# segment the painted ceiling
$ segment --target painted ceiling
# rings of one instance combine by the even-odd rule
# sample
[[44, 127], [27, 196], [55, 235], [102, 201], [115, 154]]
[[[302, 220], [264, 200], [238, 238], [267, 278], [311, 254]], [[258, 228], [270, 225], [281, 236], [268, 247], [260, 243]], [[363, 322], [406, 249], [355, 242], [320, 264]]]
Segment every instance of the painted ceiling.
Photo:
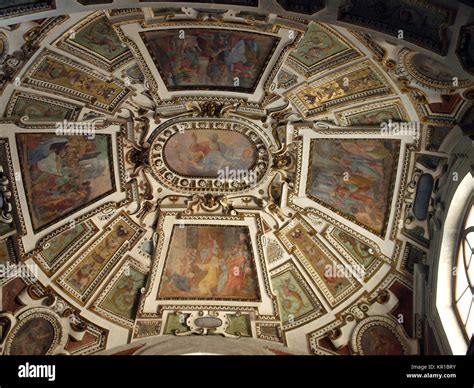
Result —
[[441, 144], [452, 128], [473, 116], [472, 24], [460, 28], [459, 42], [446, 38], [456, 11], [409, 0], [374, 1], [369, 8], [360, 1], [341, 2], [338, 12], [325, 10], [324, 2], [271, 2], [233, 1], [175, 7], [161, 3], [141, 8], [105, 9], [82, 0], [68, 13], [64, 1], [4, 1], [0, 7], [0, 115], [0, 173], [2, 177], [0, 260], [5, 270], [1, 279], [0, 351], [4, 354], [112, 354], [164, 336], [182, 337], [219, 335], [230, 341], [262, 340], [261, 351], [273, 354], [420, 354], [419, 326], [412, 310], [413, 266], [424, 263], [430, 244], [429, 220], [433, 211], [431, 196], [448, 159]]

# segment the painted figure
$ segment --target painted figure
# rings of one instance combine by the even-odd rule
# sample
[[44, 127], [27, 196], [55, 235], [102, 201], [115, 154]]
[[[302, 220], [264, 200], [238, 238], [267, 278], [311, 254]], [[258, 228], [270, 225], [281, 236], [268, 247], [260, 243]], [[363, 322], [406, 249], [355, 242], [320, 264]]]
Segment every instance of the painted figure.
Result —
[[210, 226], [187, 226], [183, 228], [175, 228], [173, 234], [158, 297], [190, 298], [214, 298], [252, 300], [258, 299], [258, 287], [247, 228], [241, 227], [218, 228]]
[[203, 176], [218, 177], [219, 172], [226, 169], [236, 171], [247, 171], [252, 168], [256, 158], [254, 147], [246, 137], [238, 133], [229, 131], [209, 130], [188, 130], [183, 133], [177, 134], [170, 138], [165, 145], [164, 150], [165, 159], [170, 168], [180, 175], [189, 176]]
[[109, 163], [109, 137], [105, 135], [97, 135], [92, 141], [82, 136], [72, 136], [65, 138], [50, 134], [17, 134], [21, 163], [26, 190], [32, 205], [30, 210], [34, 227], [39, 228], [65, 215], [72, 213], [76, 209], [89, 203], [107, 193], [112, 191], [114, 186]]
[[313, 142], [313, 155], [311, 171], [311, 180], [307, 193], [314, 198], [339, 211], [372, 229], [378, 233], [382, 233], [389, 206], [389, 193], [387, 189], [390, 185], [396, 160], [398, 145], [394, 141], [374, 140], [364, 140], [318, 140]]
[[249, 91], [253, 90], [262, 70], [279, 39], [272, 36], [244, 32], [220, 30], [211, 31], [203, 29], [185, 29], [179, 36], [177, 31], [152, 31], [143, 33], [143, 37], [151, 52], [168, 88], [174, 90], [192, 87], [207, 89], [232, 88]]

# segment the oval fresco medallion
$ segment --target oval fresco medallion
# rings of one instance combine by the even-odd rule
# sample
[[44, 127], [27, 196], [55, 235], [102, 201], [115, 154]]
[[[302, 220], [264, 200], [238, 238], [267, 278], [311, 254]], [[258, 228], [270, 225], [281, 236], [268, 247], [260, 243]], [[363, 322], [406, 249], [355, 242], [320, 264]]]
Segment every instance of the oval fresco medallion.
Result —
[[60, 329], [59, 324], [55, 318], [45, 314], [37, 313], [29, 315], [20, 321], [13, 330], [7, 342], [5, 354], [14, 355], [43, 355], [52, 354], [57, 344], [58, 336]]
[[387, 318], [383, 317], [372, 316], [361, 321], [355, 328], [352, 336], [351, 347], [355, 353], [363, 355], [404, 355], [408, 354], [408, 350], [406, 342], [396, 330], [396, 324]]
[[366, 330], [361, 337], [361, 349], [365, 355], [404, 355], [403, 349], [401, 344], [393, 332], [387, 328], [382, 326], [373, 326]]
[[175, 189], [187, 191], [197, 191], [226, 192], [243, 191], [256, 186], [266, 173], [270, 165], [267, 143], [253, 126], [229, 120], [201, 120], [191, 120], [168, 125], [151, 138], [150, 164], [156, 177], [167, 186]]
[[200, 317], [196, 319], [195, 318], [194, 325], [201, 328], [207, 328], [209, 329], [216, 328], [220, 327], [223, 323], [224, 322], [220, 319], [215, 317], [208, 316], [204, 316], [206, 317]]
[[421, 84], [429, 87], [445, 89], [456, 89], [465, 87], [472, 83], [467, 79], [463, 79], [456, 74], [447, 66], [442, 63], [431, 58], [423, 54], [413, 52], [405, 53], [404, 64], [409, 74]]
[[164, 153], [165, 161], [169, 168], [179, 175], [191, 177], [196, 177], [217, 178], [219, 175], [219, 171], [226, 168], [238, 170], [248, 170], [252, 168], [256, 160], [256, 150], [250, 140], [240, 133], [231, 131], [219, 130], [210, 130], [192, 129], [172, 136], [164, 146]]

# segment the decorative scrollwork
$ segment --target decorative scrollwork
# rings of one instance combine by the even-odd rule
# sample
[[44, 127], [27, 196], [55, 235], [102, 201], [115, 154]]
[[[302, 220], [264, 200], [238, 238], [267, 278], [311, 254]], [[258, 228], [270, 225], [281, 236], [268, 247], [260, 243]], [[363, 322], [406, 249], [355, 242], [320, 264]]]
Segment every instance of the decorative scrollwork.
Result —
[[[207, 192], [218, 193], [243, 192], [253, 188], [262, 180], [267, 173], [271, 165], [271, 157], [269, 151], [269, 140], [263, 137], [260, 130], [249, 121], [220, 119], [209, 120], [203, 119], [188, 119], [184, 120], [170, 120], [156, 130], [149, 140], [150, 144], [149, 159], [148, 165], [150, 166], [154, 176], [166, 187], [183, 192]], [[245, 177], [237, 176], [239, 171], [233, 171], [235, 176], [223, 176], [224, 169], [214, 171], [214, 174], [207, 176], [203, 174], [197, 176], [187, 175], [175, 167], [167, 158], [166, 148], [168, 143], [173, 137], [194, 130], [194, 135], [199, 131], [205, 131], [210, 129], [216, 133], [231, 132], [241, 135], [253, 147], [253, 158], [251, 168], [245, 170]], [[215, 113], [219, 108], [209, 108]]]
[[13, 224], [13, 217], [12, 213], [13, 207], [10, 202], [12, 195], [12, 193], [9, 187], [10, 182], [8, 178], [4, 172], [3, 166], [0, 166], [0, 223], [9, 224]]

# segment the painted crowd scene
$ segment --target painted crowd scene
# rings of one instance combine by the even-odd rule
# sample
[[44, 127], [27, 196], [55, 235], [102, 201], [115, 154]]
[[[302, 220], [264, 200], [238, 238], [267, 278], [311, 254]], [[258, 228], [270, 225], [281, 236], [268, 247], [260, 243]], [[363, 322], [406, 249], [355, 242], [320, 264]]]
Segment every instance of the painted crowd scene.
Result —
[[210, 29], [184, 29], [180, 30], [164, 30], [143, 32], [142, 36], [168, 89], [173, 90], [197, 89], [222, 90], [231, 90], [246, 92], [253, 92], [269, 59], [279, 40], [275, 36], [238, 31]]
[[34, 228], [39, 229], [87, 205], [114, 190], [114, 183], [113, 170], [110, 164], [110, 137], [106, 135], [96, 135], [94, 139], [77, 136], [60, 137], [54, 134], [37, 134], [30, 133], [17, 135], [17, 139], [26, 192], [31, 202], [30, 210]]
[[197, 299], [221, 299], [254, 301], [259, 299], [259, 291], [248, 227], [228, 226], [206, 226], [180, 225], [174, 227], [158, 298]]
[[307, 191], [310, 196], [351, 219], [355, 220], [379, 234], [383, 233], [390, 206], [389, 194], [393, 175], [393, 170], [397, 162], [398, 150], [399, 143], [392, 140], [366, 139], [341, 140], [335, 139], [318, 139], [313, 141], [311, 153], [310, 180]]

